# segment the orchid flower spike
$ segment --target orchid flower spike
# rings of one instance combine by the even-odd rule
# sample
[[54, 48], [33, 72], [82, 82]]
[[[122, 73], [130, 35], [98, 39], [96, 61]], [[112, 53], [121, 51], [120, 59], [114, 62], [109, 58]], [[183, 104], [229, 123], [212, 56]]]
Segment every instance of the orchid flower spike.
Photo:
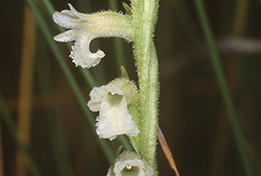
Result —
[[141, 157], [136, 153], [126, 151], [121, 154], [118, 157], [115, 162], [115, 165], [108, 170], [107, 176], [127, 176], [131, 175], [140, 176], [153, 176], [153, 169], [149, 166], [145, 160], [141, 159]]
[[96, 131], [100, 138], [107, 138], [111, 140], [115, 139], [119, 135], [125, 134], [129, 136], [136, 136], [140, 132], [137, 127], [134, 121], [132, 116], [128, 110], [128, 105], [132, 104], [137, 103], [138, 99], [138, 94], [136, 85], [128, 79], [124, 78], [119, 78], [112, 81], [107, 85], [93, 88], [90, 94], [90, 100], [87, 104], [91, 111], [95, 112], [99, 111], [99, 115], [96, 120], [97, 121], [96, 125], [97, 127]]
[[69, 3], [70, 10], [64, 10], [60, 12], [54, 12], [53, 17], [54, 22], [63, 27], [69, 30], [55, 36], [53, 40], [60, 42], [64, 42], [75, 41], [74, 46], [72, 46], [72, 50], [70, 56], [77, 67], [79, 65], [83, 68], [89, 68], [97, 65], [100, 61], [105, 55], [103, 51], [99, 50], [95, 53], [91, 53], [89, 46], [92, 40], [96, 38], [103, 37], [119, 37], [123, 38], [128, 41], [133, 41], [132, 17], [128, 14], [123, 14], [110, 11], [104, 11], [92, 14], [86, 14], [80, 13], [74, 9], [74, 7]]

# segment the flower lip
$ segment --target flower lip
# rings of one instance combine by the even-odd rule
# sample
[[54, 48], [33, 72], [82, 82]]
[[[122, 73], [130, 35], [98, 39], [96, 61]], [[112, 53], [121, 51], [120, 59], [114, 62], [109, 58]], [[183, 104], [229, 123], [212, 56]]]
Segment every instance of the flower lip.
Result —
[[84, 14], [77, 11], [75, 9], [71, 4], [68, 4], [71, 10], [64, 10], [60, 12], [54, 12], [53, 17], [54, 22], [63, 27], [69, 30], [55, 36], [53, 40], [60, 42], [64, 42], [75, 41], [74, 46], [72, 46], [72, 50], [70, 56], [75, 64], [84, 68], [89, 68], [97, 65], [100, 61], [105, 55], [104, 52], [98, 49], [96, 53], [92, 53], [89, 48], [91, 41], [96, 38], [105, 37], [120, 37], [125, 39], [128, 41], [132, 41], [133, 37], [132, 21], [132, 17], [129, 15], [123, 15], [123, 14], [110, 11], [105, 11], [92, 14]]
[[137, 127], [134, 121], [132, 116], [128, 110], [128, 105], [131, 101], [133, 95], [128, 91], [132, 90], [134, 95], [136, 93], [136, 87], [134, 83], [124, 78], [120, 78], [113, 81], [107, 85], [99, 87], [95, 87], [90, 93], [90, 101], [86, 104], [90, 109], [95, 112], [99, 111], [99, 115], [96, 120], [97, 121], [96, 125], [97, 127], [96, 131], [100, 138], [107, 138], [111, 140], [115, 139], [119, 135], [125, 134], [129, 136], [136, 136], [140, 132]]

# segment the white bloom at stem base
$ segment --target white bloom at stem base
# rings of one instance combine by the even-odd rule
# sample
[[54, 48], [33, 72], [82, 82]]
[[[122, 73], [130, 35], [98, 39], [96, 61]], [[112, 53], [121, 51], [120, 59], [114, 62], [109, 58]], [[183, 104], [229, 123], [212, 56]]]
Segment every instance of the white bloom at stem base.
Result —
[[125, 39], [128, 41], [133, 41], [132, 17], [126, 13], [126, 15], [110, 11], [104, 11], [92, 14], [86, 14], [80, 13], [74, 9], [74, 7], [69, 3], [70, 10], [64, 10], [60, 12], [54, 12], [53, 17], [54, 22], [63, 27], [70, 30], [57, 35], [54, 37], [54, 41], [63, 42], [75, 41], [74, 46], [72, 46], [72, 50], [70, 56], [73, 60], [77, 67], [79, 65], [83, 68], [89, 68], [97, 65], [100, 61], [105, 55], [103, 51], [99, 50], [95, 53], [91, 53], [89, 46], [91, 42], [94, 38], [105, 37], [120, 37]]
[[114, 80], [107, 85], [93, 88], [90, 94], [90, 100], [87, 104], [91, 111], [95, 112], [99, 111], [99, 115], [96, 120], [97, 121], [96, 125], [97, 127], [96, 131], [100, 138], [107, 138], [111, 140], [115, 139], [119, 135], [125, 134], [129, 136], [136, 136], [140, 132], [137, 127], [134, 121], [132, 116], [128, 110], [128, 105], [137, 102], [137, 89], [134, 83], [128, 79], [124, 78], [119, 78]]
[[126, 151], [119, 155], [115, 162], [115, 165], [108, 170], [107, 176], [153, 176], [153, 170], [147, 163], [147, 162], [142, 159], [141, 159], [139, 155], [135, 153]]

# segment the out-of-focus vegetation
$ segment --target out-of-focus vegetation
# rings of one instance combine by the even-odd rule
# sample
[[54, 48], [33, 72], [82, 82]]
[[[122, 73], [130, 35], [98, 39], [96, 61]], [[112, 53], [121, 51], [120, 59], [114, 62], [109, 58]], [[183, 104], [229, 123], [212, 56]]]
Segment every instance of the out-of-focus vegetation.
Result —
[[[89, 93], [93, 86], [100, 86], [119, 76], [120, 70], [119, 65], [124, 65], [129, 74], [130, 78], [137, 81], [135, 65], [133, 58], [132, 44], [114, 38], [98, 39], [92, 42], [91, 49], [94, 53], [99, 47], [107, 54], [97, 67], [89, 69], [76, 68], [69, 57], [69, 46], [64, 43], [56, 43], [51, 38], [61, 30], [52, 20], [51, 15], [55, 10], [60, 11], [68, 8], [67, 1], [26, 0], [28, 1], [2, 1], [0, 39], [1, 44], [0, 61], [0, 96], [2, 97], [0, 113], [0, 175], [10, 176], [17, 175], [59, 175], [63, 176], [106, 175], [117, 149], [126, 139], [123, 137], [113, 142], [98, 139], [94, 129], [95, 119], [96, 114], [91, 113], [86, 105], [89, 98]], [[238, 144], [221, 93], [211, 60], [205, 36], [204, 29], [201, 24], [195, 4], [196, 0], [192, 1], [172, 0], [161, 0], [160, 4], [158, 21], [155, 34], [155, 44], [157, 49], [160, 66], [160, 81], [159, 124], [172, 151], [176, 164], [181, 175], [220, 176], [232, 175], [243, 176], [247, 175]], [[260, 140], [261, 128], [261, 82], [260, 78], [261, 72], [261, 1], [239, 0], [213, 0], [204, 2], [206, 13], [215, 42], [222, 68], [240, 127], [240, 131], [243, 135], [242, 145], [246, 148], [247, 162], [253, 175], [261, 175], [261, 144]], [[76, 0], [70, 1], [78, 11], [91, 13], [105, 9], [111, 9], [124, 12], [121, 1], [108, 0]], [[157, 155], [159, 175], [174, 175], [159, 145]], [[19, 137], [26, 147], [22, 146], [16, 139], [16, 130]], [[20, 150], [25, 151], [25, 155], [18, 154]], [[124, 144], [125, 148], [130, 148], [128, 144]]]

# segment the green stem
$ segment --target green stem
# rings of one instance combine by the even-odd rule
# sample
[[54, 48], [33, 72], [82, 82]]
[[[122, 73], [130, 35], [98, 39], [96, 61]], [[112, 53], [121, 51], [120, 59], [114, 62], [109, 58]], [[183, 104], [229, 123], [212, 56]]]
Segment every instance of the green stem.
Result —
[[[132, 12], [133, 16], [134, 36], [134, 53], [137, 64], [138, 76], [139, 80], [140, 98], [139, 104], [140, 112], [140, 122], [137, 123], [140, 131], [140, 134], [135, 137], [136, 144], [138, 145], [139, 151], [141, 155], [148, 163], [151, 166], [156, 170], [155, 157], [156, 146], [157, 132], [157, 124], [158, 120], [157, 113], [158, 91], [158, 66], [156, 52], [153, 42], [153, 36], [154, 28], [157, 16], [158, 6], [158, 0], [132, 0]], [[153, 175], [158, 175], [155, 171]]]
[[231, 96], [230, 96], [223, 72], [219, 60], [219, 58], [215, 44], [209, 25], [204, 6], [202, 2], [202, 0], [194, 0], [197, 10], [198, 15], [201, 23], [206, 40], [211, 61], [216, 77], [218, 82], [222, 97], [224, 103], [227, 111], [230, 122], [235, 139], [240, 155], [245, 171], [247, 176], [252, 176], [253, 174], [248, 158], [245, 143], [244, 135], [243, 135], [239, 120], [238, 119], [232, 101]]

